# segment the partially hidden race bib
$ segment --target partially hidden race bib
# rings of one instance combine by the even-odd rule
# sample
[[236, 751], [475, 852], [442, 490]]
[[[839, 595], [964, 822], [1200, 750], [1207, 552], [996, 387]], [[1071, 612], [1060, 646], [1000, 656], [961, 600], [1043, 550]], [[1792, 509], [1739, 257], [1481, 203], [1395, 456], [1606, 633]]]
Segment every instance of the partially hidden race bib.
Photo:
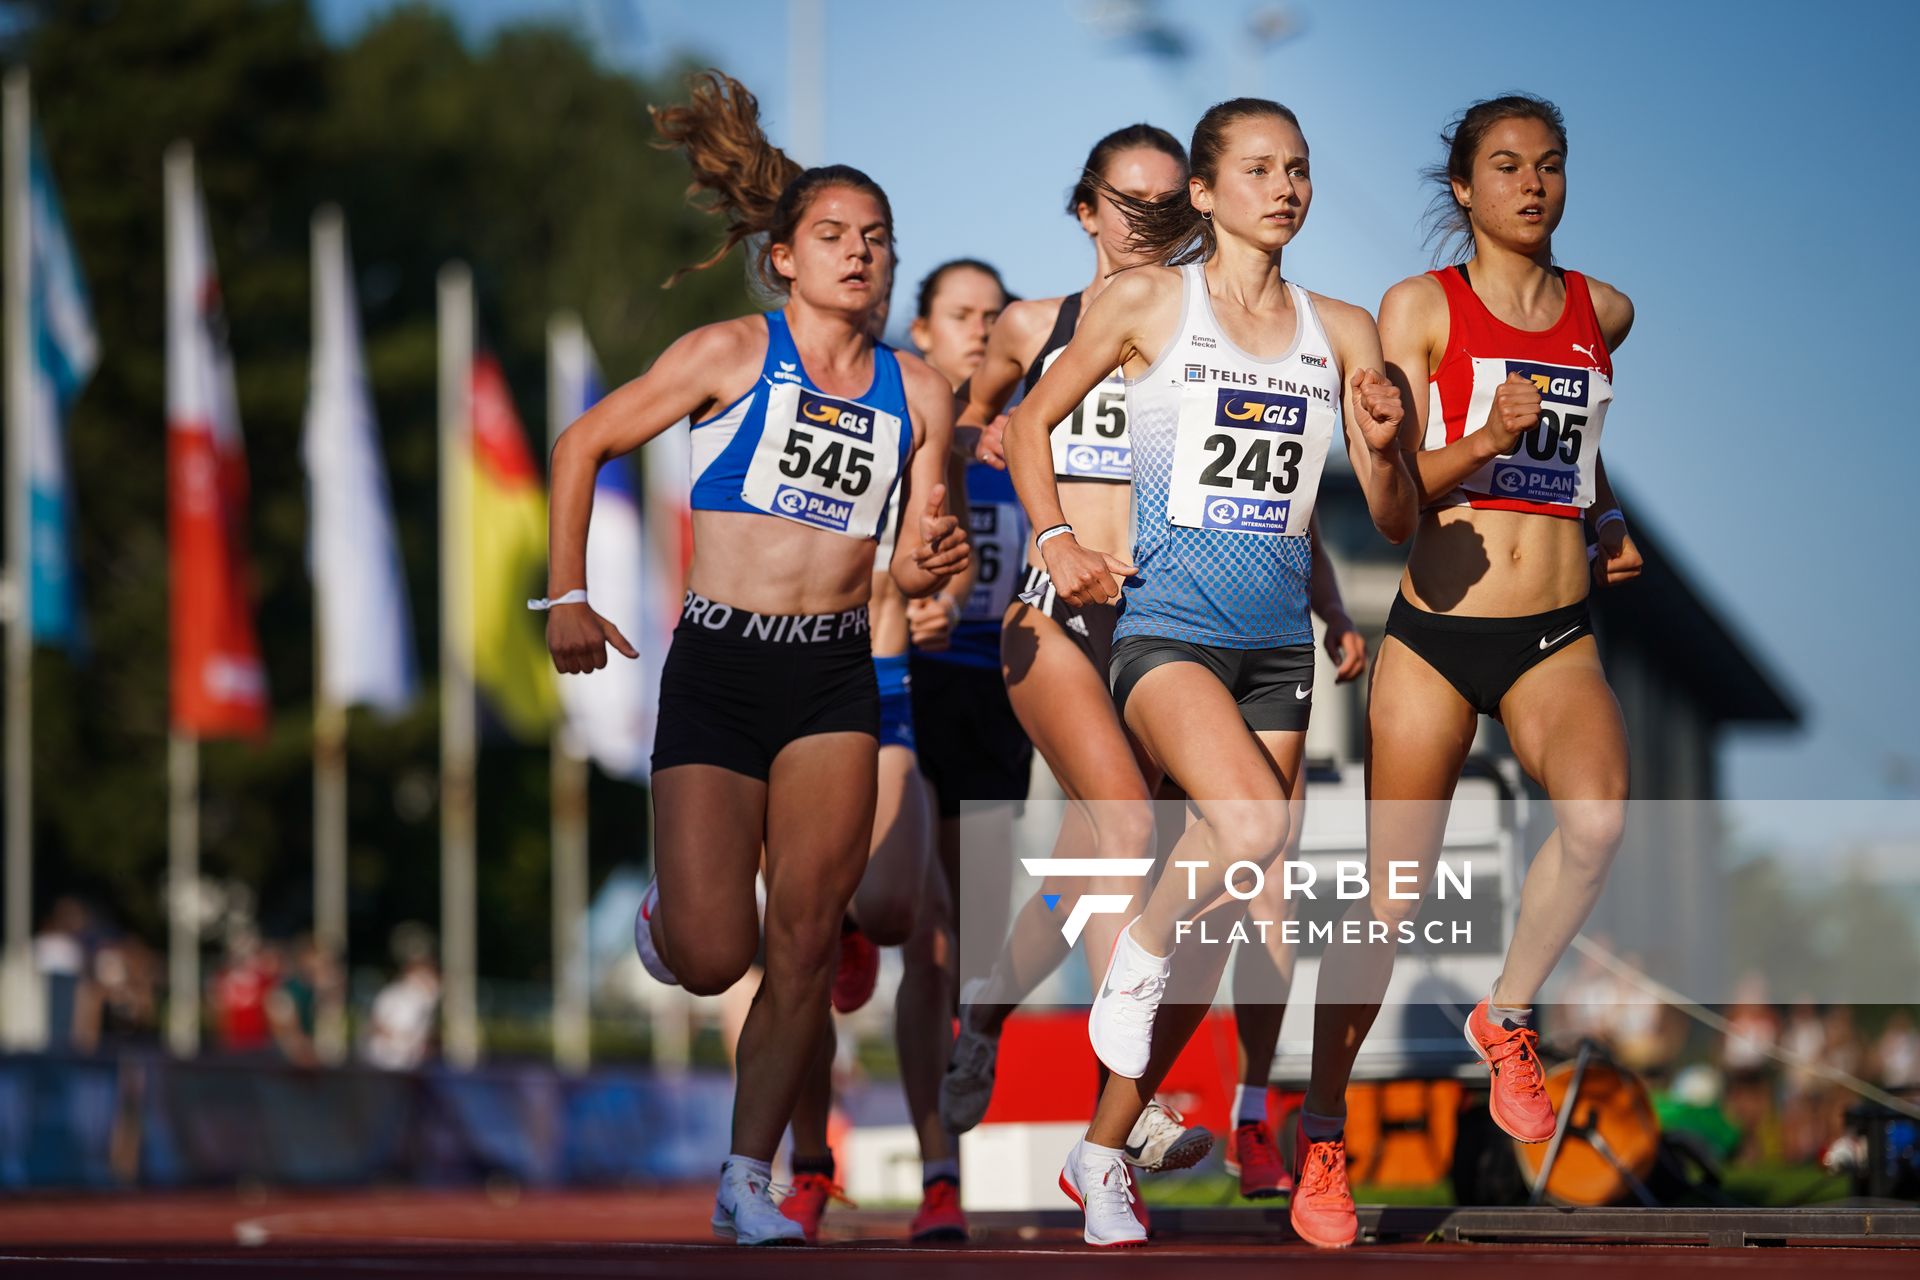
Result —
[[1026, 517], [1018, 502], [970, 502], [971, 553], [975, 564], [974, 584], [962, 611], [962, 621], [999, 623], [1012, 600], [1025, 563]]
[[1542, 406], [1539, 424], [1519, 439], [1511, 451], [1491, 461], [1461, 482], [1461, 489], [1494, 497], [1586, 508], [1594, 502], [1597, 458], [1603, 424], [1612, 395], [1610, 379], [1600, 370], [1521, 360], [1474, 358], [1472, 390], [1465, 420], [1469, 431], [1488, 420], [1496, 390], [1512, 372], [1528, 377], [1541, 392]]
[[1332, 404], [1310, 396], [1209, 385], [1183, 386], [1167, 508], [1171, 525], [1279, 536], [1306, 535], [1338, 414]]
[[899, 417], [853, 401], [834, 398], [785, 382], [769, 384], [763, 431], [745, 476], [742, 497], [757, 510], [863, 540], [878, 533], [898, 477], [903, 423]]
[[[1055, 475], [1063, 478], [1132, 481], [1132, 450], [1128, 422], [1125, 381], [1117, 369], [1084, 396], [1070, 416], [1054, 428], [1050, 438]], [[1043, 374], [1066, 348], [1059, 348], [1048, 354], [1042, 365]]]

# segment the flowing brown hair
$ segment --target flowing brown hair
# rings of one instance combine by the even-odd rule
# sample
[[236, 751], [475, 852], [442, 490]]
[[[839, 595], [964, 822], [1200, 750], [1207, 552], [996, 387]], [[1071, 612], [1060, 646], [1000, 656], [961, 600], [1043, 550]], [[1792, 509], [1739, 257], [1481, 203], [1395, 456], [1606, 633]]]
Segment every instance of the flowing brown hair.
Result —
[[834, 165], [804, 169], [769, 141], [760, 123], [757, 98], [735, 79], [713, 68], [690, 76], [688, 104], [648, 109], [658, 135], [655, 147], [683, 150], [693, 174], [687, 197], [696, 210], [726, 219], [726, 237], [704, 261], [681, 268], [662, 287], [671, 287], [682, 275], [714, 266], [741, 243], [751, 241], [749, 267], [756, 282], [775, 297], [785, 296], [790, 283], [773, 268], [769, 255], [773, 244], [790, 243], [813, 197], [826, 187], [847, 187], [873, 196], [880, 204], [891, 242], [894, 223], [890, 203], [883, 189], [870, 176], [850, 166]]
[[[1211, 259], [1218, 243], [1213, 225], [1194, 205], [1186, 187], [1147, 200], [1120, 192], [1099, 175], [1088, 173], [1087, 182], [1116, 205], [1128, 225], [1130, 250], [1150, 261], [1172, 266]], [[1219, 103], [1209, 108], [1195, 127], [1189, 151], [1192, 176], [1211, 186], [1216, 182], [1227, 129], [1244, 119], [1281, 118], [1299, 128], [1298, 119], [1289, 108], [1272, 100], [1242, 97]]]

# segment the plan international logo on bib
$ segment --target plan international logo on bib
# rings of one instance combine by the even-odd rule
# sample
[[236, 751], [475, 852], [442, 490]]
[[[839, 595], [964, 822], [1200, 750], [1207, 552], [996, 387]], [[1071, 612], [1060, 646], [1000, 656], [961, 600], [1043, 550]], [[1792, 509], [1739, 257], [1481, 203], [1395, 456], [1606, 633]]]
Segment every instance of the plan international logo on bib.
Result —
[[1216, 426], [1266, 430], [1294, 434], [1303, 433], [1307, 414], [1307, 401], [1301, 396], [1222, 388], [1218, 392]]
[[1493, 471], [1493, 488], [1497, 496], [1532, 502], [1568, 504], [1575, 500], [1579, 473], [1573, 469], [1557, 469], [1509, 464], [1498, 464]]
[[1203, 514], [1203, 528], [1259, 533], [1284, 534], [1289, 523], [1290, 501], [1224, 496], [1211, 499], [1206, 503]]
[[854, 512], [854, 506], [852, 502], [814, 493], [788, 485], [782, 485], [774, 492], [773, 507], [778, 514], [799, 521], [842, 532], [847, 529]]
[[864, 406], [851, 402], [826, 397], [803, 389], [798, 400], [798, 421], [821, 427], [863, 442], [872, 441], [874, 432], [873, 412]]

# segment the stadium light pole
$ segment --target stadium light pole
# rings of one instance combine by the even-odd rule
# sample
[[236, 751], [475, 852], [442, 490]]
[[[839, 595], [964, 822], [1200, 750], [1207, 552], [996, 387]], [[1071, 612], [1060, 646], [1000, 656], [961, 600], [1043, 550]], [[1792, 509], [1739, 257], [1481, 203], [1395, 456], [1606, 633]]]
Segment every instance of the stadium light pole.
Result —
[[438, 279], [439, 334], [441, 771], [441, 937], [443, 1053], [450, 1064], [466, 1069], [476, 1065], [480, 1051], [476, 993], [476, 712], [473, 655], [472, 373], [475, 323], [471, 272], [464, 262], [444, 265]]

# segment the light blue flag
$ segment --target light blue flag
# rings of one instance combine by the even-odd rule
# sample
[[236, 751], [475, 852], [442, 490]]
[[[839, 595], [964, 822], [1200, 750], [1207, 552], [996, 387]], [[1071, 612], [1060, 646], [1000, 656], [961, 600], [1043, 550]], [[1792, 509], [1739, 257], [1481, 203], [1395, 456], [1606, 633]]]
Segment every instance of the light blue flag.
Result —
[[30, 144], [29, 216], [31, 264], [29, 319], [31, 348], [29, 422], [32, 461], [29, 470], [31, 630], [36, 640], [77, 649], [85, 643], [71, 552], [72, 509], [64, 429], [67, 412], [98, 363], [98, 342], [91, 318], [87, 294], [43, 146], [36, 130]]

